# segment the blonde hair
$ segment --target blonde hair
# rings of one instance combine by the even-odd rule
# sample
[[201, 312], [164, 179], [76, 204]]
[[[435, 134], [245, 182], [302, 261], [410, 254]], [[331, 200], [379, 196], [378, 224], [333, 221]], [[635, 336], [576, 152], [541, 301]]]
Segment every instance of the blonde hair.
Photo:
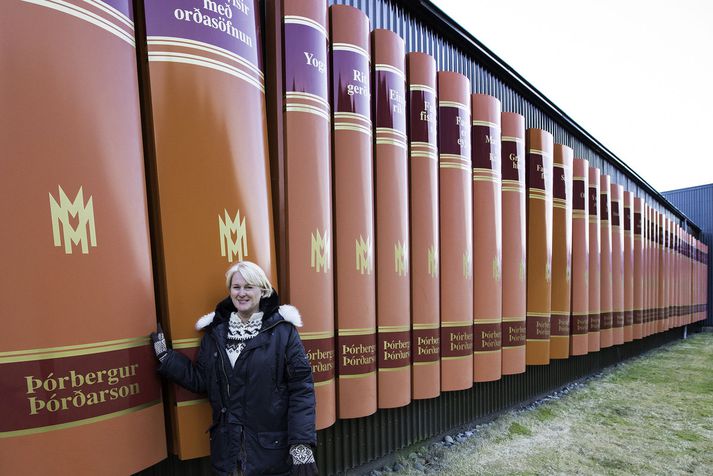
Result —
[[264, 297], [272, 296], [273, 290], [272, 286], [263, 269], [255, 263], [248, 261], [240, 261], [229, 268], [226, 273], [226, 288], [230, 290], [232, 279], [235, 273], [239, 272], [248, 284], [258, 287], [262, 291], [261, 296]]

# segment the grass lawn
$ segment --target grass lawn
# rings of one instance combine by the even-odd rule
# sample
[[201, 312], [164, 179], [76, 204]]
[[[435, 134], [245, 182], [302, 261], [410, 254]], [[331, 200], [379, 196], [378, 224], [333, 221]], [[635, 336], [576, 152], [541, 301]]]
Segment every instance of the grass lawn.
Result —
[[418, 465], [406, 459], [404, 470], [394, 474], [515, 475], [565, 474], [658, 475], [681, 474], [713, 475], [713, 332], [693, 336], [606, 371], [599, 377], [580, 385], [560, 399], [546, 401], [533, 409], [510, 412], [485, 425], [478, 427], [473, 436], [449, 448], [434, 444], [428, 451], [419, 452], [423, 457]]

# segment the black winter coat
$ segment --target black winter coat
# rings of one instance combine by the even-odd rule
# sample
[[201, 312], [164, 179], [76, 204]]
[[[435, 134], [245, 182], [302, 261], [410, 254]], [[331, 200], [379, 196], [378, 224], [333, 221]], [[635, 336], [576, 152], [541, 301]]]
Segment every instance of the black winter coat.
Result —
[[217, 474], [232, 473], [240, 463], [245, 476], [258, 475], [284, 475], [290, 472], [292, 461], [289, 451], [290, 445], [301, 444], [316, 446], [314, 385], [309, 362], [295, 326], [301, 324], [298, 311], [291, 306], [280, 306], [275, 292], [272, 296], [261, 300], [260, 309], [263, 313], [262, 327], [258, 334], [249, 340], [232, 368], [225, 349], [229, 316], [236, 310], [229, 297], [219, 303], [213, 316], [204, 316], [196, 326], [207, 323], [195, 364], [178, 352], [169, 351], [158, 370], [163, 375], [194, 393], [207, 394], [212, 408], [213, 423], [210, 429], [211, 464]]

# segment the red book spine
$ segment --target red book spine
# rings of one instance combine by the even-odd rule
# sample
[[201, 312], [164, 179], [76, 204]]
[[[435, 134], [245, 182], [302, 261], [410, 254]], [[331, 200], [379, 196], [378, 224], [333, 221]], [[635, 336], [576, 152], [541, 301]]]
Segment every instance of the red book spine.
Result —
[[439, 166], [440, 224], [441, 267], [440, 280], [441, 350], [441, 391], [448, 391], [466, 389], [472, 387], [473, 363], [472, 343], [473, 337], [473, 325], [472, 320], [473, 308], [472, 231], [472, 198], [470, 138], [470, 82], [467, 77], [455, 72], [438, 72], [439, 125], [438, 130]]
[[411, 249], [411, 305], [412, 390], [414, 399], [434, 398], [440, 394], [440, 298], [439, 289], [440, 259], [438, 201], [439, 194], [438, 178], [436, 67], [435, 59], [427, 54], [415, 52], [407, 55], [408, 76], [410, 203]]
[[540, 129], [527, 129], [526, 134], [527, 167], [527, 312], [526, 333], [527, 337], [526, 358], [527, 365], [549, 365], [550, 343], [552, 257], [553, 139], [551, 133]]
[[378, 408], [392, 408], [406, 405], [411, 401], [410, 294], [408, 171], [408, 151], [406, 131], [406, 89], [404, 43], [399, 36], [389, 30], [377, 29], [372, 32], [372, 41], [374, 68], [374, 117], [376, 124], [375, 149], [375, 189], [377, 252], [376, 270], [377, 286], [377, 347], [378, 369]]
[[588, 175], [589, 163], [586, 159], [575, 158], [573, 163], [572, 220], [572, 293], [570, 331], [570, 355], [584, 355], [588, 353], [589, 303], [589, 212], [589, 179]]
[[643, 231], [643, 211], [644, 203], [642, 198], [634, 197], [633, 240], [634, 245], [633, 254], [633, 273], [634, 277], [633, 286], [633, 335], [634, 339], [641, 339], [643, 336], [643, 326], [642, 322], [644, 307], [644, 246], [642, 233]]
[[623, 186], [618, 184], [611, 184], [611, 204], [612, 254], [612, 345], [620, 345], [624, 343], [624, 229], [623, 225], [624, 211], [624, 195]]
[[522, 373], [526, 371], [526, 320], [527, 300], [526, 277], [526, 227], [525, 126], [524, 115], [508, 112], [502, 113], [501, 162], [502, 192], [502, 357], [502, 374], [507, 375]]
[[626, 191], [624, 194], [624, 275], [624, 341], [629, 342], [633, 340], [633, 325], [634, 299], [633, 295], [634, 291], [634, 274], [633, 265], [634, 257], [633, 220], [634, 216], [633, 211], [633, 204], [634, 196], [632, 192]]
[[601, 295], [601, 270], [600, 217], [600, 190], [601, 174], [598, 168], [590, 167], [588, 175], [589, 181], [589, 238], [590, 242], [589, 253], [589, 317], [588, 348], [589, 352], [600, 351], [600, 327]]
[[376, 345], [376, 317], [374, 251], [373, 146], [370, 80], [370, 31], [368, 17], [358, 9], [350, 6], [335, 5], [330, 8], [333, 124], [333, 151], [335, 226], [335, 302], [337, 333], [337, 412], [340, 419], [363, 417], [374, 413], [377, 408]]
[[290, 302], [300, 310], [305, 325], [299, 331], [312, 366], [317, 404], [316, 421], [318, 430], [330, 426], [336, 419], [334, 322], [333, 249], [331, 167], [331, 115], [329, 98], [327, 4], [324, 0], [284, 0], [282, 14], [283, 41], [282, 58], [285, 82], [281, 92], [285, 106], [283, 113], [284, 128], [285, 196], [284, 206], [286, 227], [281, 234], [286, 237], [287, 294]]
[[554, 149], [553, 176], [553, 212], [552, 265], [552, 297], [550, 351], [550, 359], [564, 359], [569, 357], [570, 339], [570, 331], [572, 254], [572, 221], [573, 153], [572, 149], [561, 144], [555, 144]]
[[473, 272], [478, 278], [474, 280], [474, 338], [473, 342], [474, 360], [474, 382], [497, 381], [501, 376], [501, 326], [502, 304], [501, 199], [501, 178], [500, 174], [501, 148], [501, 108], [500, 101], [495, 97], [483, 94], [472, 94], [472, 130], [471, 141], [472, 145], [473, 187]]
[[611, 180], [609, 175], [601, 175], [601, 182], [600, 202], [601, 206], [601, 226], [600, 230], [601, 242], [601, 269], [600, 280], [601, 284], [600, 337], [600, 344], [601, 348], [606, 348], [612, 346], [613, 296], [612, 253], [612, 248], [611, 205]]
[[[109, 468], [116, 473], [131, 474], [166, 458], [161, 384], [155, 373], [156, 360], [145, 334], [157, 325], [142, 147], [142, 132], [132, 2], [125, 0], [94, 2], [70, 0], [61, 2], [3, 2], [0, 31], [2, 75], [2, 108], [0, 182], [2, 242], [0, 258], [4, 268], [0, 297], [3, 307], [0, 368], [3, 401], [0, 407], [0, 474], [15, 474], [71, 472], [79, 467], [85, 474], [101, 474]], [[105, 377], [120, 370], [127, 374], [108, 381]]]

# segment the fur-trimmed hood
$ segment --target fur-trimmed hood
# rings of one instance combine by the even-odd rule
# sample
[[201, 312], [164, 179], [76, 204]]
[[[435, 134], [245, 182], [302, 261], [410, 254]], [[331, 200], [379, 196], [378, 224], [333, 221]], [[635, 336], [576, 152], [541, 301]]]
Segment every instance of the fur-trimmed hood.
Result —
[[[296, 327], [302, 327], [303, 323], [298, 309], [294, 306], [285, 304], [278, 307], [278, 313], [284, 320], [291, 323]], [[216, 312], [221, 313], [217, 308], [216, 311], [210, 313], [203, 316], [198, 319], [195, 325], [195, 330], [202, 330], [213, 324], [215, 320]]]

